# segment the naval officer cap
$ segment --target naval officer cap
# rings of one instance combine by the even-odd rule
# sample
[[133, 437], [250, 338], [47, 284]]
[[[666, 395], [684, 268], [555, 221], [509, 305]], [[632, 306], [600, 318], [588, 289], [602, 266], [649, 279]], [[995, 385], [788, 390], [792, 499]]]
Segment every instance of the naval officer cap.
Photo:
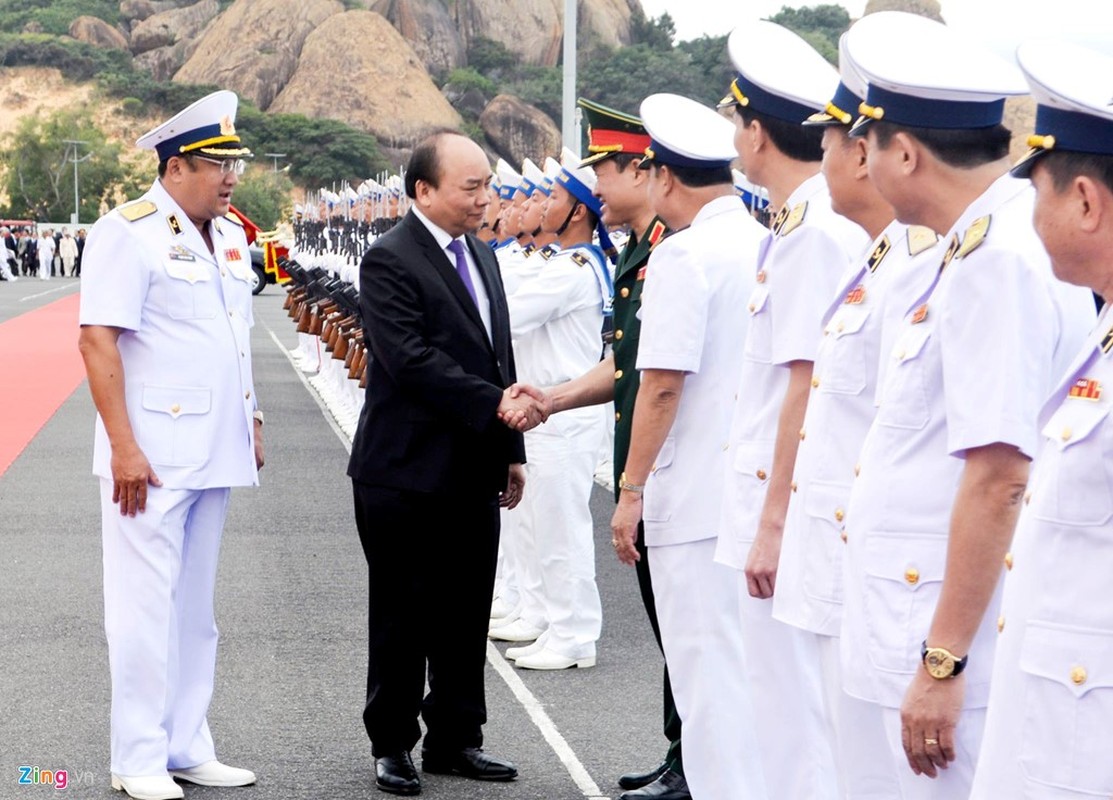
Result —
[[584, 167], [593, 165], [619, 153], [633, 154], [640, 158], [649, 144], [649, 137], [641, 120], [637, 117], [594, 102], [581, 97], [578, 101], [587, 130], [589, 155], [581, 161], [580, 166]]
[[1076, 44], [1052, 41], [1023, 43], [1017, 51], [1017, 59], [1028, 82], [1037, 105], [1034, 134], [1027, 139], [1030, 150], [1012, 170], [1014, 177], [1028, 177], [1037, 160], [1049, 152], [1068, 152], [1113, 157], [1113, 59]]
[[499, 158], [496, 164], [496, 173], [500, 179], [499, 195], [500, 199], [508, 201], [513, 199], [516, 192], [518, 191], [522, 181], [522, 176], [502, 158]]
[[674, 94], [660, 93], [644, 98], [639, 111], [651, 141], [639, 166], [644, 170], [655, 164], [696, 169], [710, 170], [727, 168], [738, 155], [733, 145], [734, 125], [718, 112], [691, 99]]
[[847, 35], [845, 32], [839, 39], [839, 82], [833, 97], [826, 104], [823, 110], [810, 116], [803, 124], [810, 126], [843, 126], [849, 129], [857, 118], [861, 104], [865, 101], [868, 88], [866, 79], [847, 51]]
[[904, 12], [886, 11], [868, 15], [855, 23], [847, 34], [847, 51], [868, 82], [867, 99], [858, 109], [862, 115], [851, 132], [863, 136], [870, 122], [881, 120], [903, 126], [937, 129], [971, 129], [990, 128], [1000, 124], [1003, 117], [1005, 97], [1028, 94], [1020, 69], [981, 44], [936, 21]]
[[152, 149], [156, 151], [159, 161], [192, 153], [222, 159], [247, 157], [252, 155], [250, 150], [242, 145], [234, 125], [238, 106], [238, 98], [233, 91], [221, 90], [205, 96], [138, 139], [135, 145], [141, 149]]
[[835, 93], [839, 80], [838, 73], [815, 49], [797, 34], [782, 26], [766, 20], [760, 20], [737, 27], [728, 37], [728, 51], [737, 74], [730, 87], [730, 94], [722, 100], [721, 106], [734, 104], [790, 123], [801, 124], [819, 108], [824, 108], [827, 102]]

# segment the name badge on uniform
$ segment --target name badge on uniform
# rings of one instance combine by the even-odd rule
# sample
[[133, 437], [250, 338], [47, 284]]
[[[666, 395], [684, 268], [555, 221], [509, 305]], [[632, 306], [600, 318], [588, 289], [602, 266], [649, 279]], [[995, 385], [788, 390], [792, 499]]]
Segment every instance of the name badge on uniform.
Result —
[[176, 261], [193, 262], [197, 259], [188, 249], [181, 245], [174, 245], [169, 252], [169, 258]]
[[863, 303], [866, 295], [866, 292], [863, 286], [858, 285], [847, 294], [844, 303], [850, 305], [859, 305]]
[[230, 248], [225, 250], [224, 256], [226, 261], [237, 261], [241, 260], [241, 256], [240, 252], [238, 248]]
[[640, 281], [645, 280], [647, 266], [642, 266], [637, 272], [636, 276], [636, 280]]
[[1096, 401], [1100, 400], [1102, 392], [1101, 383], [1095, 379], [1080, 378], [1071, 387], [1068, 394], [1068, 398]]

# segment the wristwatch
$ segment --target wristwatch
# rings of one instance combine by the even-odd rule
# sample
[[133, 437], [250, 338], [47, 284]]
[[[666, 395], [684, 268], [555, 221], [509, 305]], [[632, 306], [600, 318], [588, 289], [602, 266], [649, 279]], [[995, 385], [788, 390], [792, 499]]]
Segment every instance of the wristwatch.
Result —
[[961, 674], [967, 665], [969, 655], [959, 658], [945, 648], [928, 647], [926, 640], [922, 643], [921, 654], [922, 661], [926, 670], [930, 676], [938, 680], [953, 678]]
[[254, 420], [257, 421], [262, 427], [265, 423], [264, 415], [261, 410], [255, 410], [252, 415]]
[[619, 482], [619, 489], [625, 491], [629, 491], [636, 494], [642, 494], [645, 488], [644, 484], [640, 485], [629, 483], [627, 480], [625, 471], [620, 475]]

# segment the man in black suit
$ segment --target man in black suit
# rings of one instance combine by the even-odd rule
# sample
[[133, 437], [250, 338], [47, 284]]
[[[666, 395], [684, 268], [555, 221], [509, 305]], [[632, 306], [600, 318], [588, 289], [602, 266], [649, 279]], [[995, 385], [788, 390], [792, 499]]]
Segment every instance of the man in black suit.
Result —
[[[406, 190], [414, 205], [402, 222], [378, 239], [362, 259], [360, 278], [361, 315], [371, 351], [366, 398], [347, 471], [353, 482], [357, 526], [369, 568], [369, 663], [364, 720], [376, 761], [376, 786], [394, 794], [418, 794], [421, 785], [409, 753], [420, 737], [419, 711], [428, 729], [422, 748], [423, 771], [488, 780], [512, 780], [518, 775], [515, 765], [482, 752], [482, 725], [486, 720], [484, 689], [485, 648], [499, 534], [499, 506], [515, 507], [525, 486], [523, 437], [500, 423], [499, 414], [517, 405], [528, 404], [534, 425], [542, 413], [531, 398], [510, 399], [508, 388], [516, 378], [504, 288], [491, 250], [472, 234], [482, 223], [489, 199], [490, 166], [481, 148], [456, 132], [439, 132], [416, 146], [406, 174]], [[422, 700], [427, 667], [430, 689]]]

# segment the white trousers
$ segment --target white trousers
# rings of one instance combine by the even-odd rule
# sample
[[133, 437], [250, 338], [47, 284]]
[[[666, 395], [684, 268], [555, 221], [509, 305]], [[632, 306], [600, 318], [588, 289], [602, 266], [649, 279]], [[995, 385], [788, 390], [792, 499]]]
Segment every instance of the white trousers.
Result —
[[963, 709], [956, 732], [956, 760], [934, 778], [913, 774], [903, 748], [900, 710], [844, 695], [839, 730], [842, 747], [840, 755], [844, 761], [848, 800], [965, 800], [970, 797], [976, 763], [985, 722], [986, 708]]
[[772, 600], [750, 597], [743, 572], [736, 570], [741, 628], [747, 652], [752, 654], [747, 663], [748, 675], [754, 700], [754, 709], [761, 726], [760, 750], [762, 766], [770, 797], [780, 800], [835, 800], [839, 797], [838, 775], [833, 748], [832, 716], [827, 707], [820, 641], [812, 634], [772, 618]]
[[[767, 792], [758, 754], [758, 724], [764, 736], [769, 726], [755, 716], [745, 667], [747, 660], [741, 632], [738, 601], [739, 572], [714, 562], [716, 540], [712, 538], [697, 542], [649, 548], [649, 562], [663, 645], [677, 710], [683, 724], [684, 772], [694, 800], [732, 800], [744, 797], [748, 800], [780, 800]], [[799, 761], [806, 761], [811, 754], [801, 748]]]
[[589, 505], [599, 444], [605, 424], [599, 408], [586, 408], [559, 415], [540, 429], [529, 432], [526, 437], [527, 476], [521, 525], [525, 532], [521, 539], [527, 549], [522, 553], [523, 567], [518, 570], [520, 595], [523, 599], [523, 619], [537, 626], [532, 570], [539, 579], [544, 621], [537, 627], [547, 628], [546, 648], [569, 658], [585, 658], [595, 655], [595, 644], [601, 634], [602, 616], [601, 603], [595, 579], [594, 527]]
[[495, 583], [494, 596], [513, 608], [519, 605], [519, 579], [516, 568], [518, 556], [516, 550], [520, 548], [520, 511], [516, 508], [512, 510], [500, 509], [500, 534]]
[[127, 776], [165, 775], [167, 769], [191, 767], [216, 757], [206, 717], [212, 694], [218, 633], [214, 618], [213, 599], [221, 537], [230, 489], [178, 490], [149, 486], [146, 511], [133, 517], [122, 516], [112, 500], [112, 481], [101, 479], [105, 625], [111, 673], [111, 772]]

